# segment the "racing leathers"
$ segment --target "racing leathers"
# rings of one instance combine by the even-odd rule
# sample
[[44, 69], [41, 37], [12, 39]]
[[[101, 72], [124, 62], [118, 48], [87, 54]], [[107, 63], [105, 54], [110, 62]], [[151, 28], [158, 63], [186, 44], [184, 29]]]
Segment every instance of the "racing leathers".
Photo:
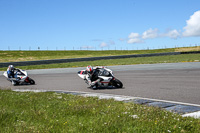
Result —
[[93, 69], [92, 73], [87, 72], [86, 78], [86, 82], [91, 86], [89, 87], [96, 88], [96, 85], [99, 84], [97, 83], [101, 81], [101, 79], [99, 79], [99, 73], [100, 69], [105, 68], [103, 67], [95, 67], [97, 68]]
[[15, 78], [15, 80], [19, 80], [17, 77], [17, 72], [20, 70], [18, 68], [14, 68], [11, 70], [7, 69], [8, 80], [9, 79]]
[[15, 78], [16, 76], [15, 75], [15, 71], [16, 69], [11, 70], [7, 69], [8, 78]]

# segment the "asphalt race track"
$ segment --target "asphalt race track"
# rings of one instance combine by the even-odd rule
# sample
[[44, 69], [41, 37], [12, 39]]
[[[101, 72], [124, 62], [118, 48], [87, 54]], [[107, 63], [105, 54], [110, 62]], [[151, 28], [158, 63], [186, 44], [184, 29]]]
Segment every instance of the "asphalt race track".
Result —
[[6, 79], [2, 74], [4, 72], [0, 72], [0, 87], [4, 88], [19, 89], [50, 90], [76, 91], [86, 92], [90, 92], [112, 94], [130, 96], [155, 99], [163, 100], [180, 102], [200, 105], [200, 62], [194, 62], [192, 63], [173, 63], [159, 64], [137, 65], [112, 66], [107, 67], [114, 71], [115, 77], [122, 81], [124, 88], [120, 89], [101, 89], [93, 90], [86, 87], [88, 87], [81, 78], [78, 78], [77, 71], [85, 68], [68, 68], [60, 69], [40, 70], [36, 70], [28, 71], [30, 77], [34, 79], [37, 85], [29, 85], [13, 86]]

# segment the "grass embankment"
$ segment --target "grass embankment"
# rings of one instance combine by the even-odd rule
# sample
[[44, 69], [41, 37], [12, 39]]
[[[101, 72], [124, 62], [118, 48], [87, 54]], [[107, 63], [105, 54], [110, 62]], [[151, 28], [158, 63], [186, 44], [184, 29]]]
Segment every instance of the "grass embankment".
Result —
[[15, 92], [8, 90], [0, 90], [0, 132], [110, 132], [156, 132], [176, 132], [178, 133], [183, 132], [200, 133], [200, 119], [188, 118], [157, 108], [140, 105], [129, 103], [117, 102], [112, 99], [108, 100], [91, 97], [86, 98], [84, 97], [66, 94], [55, 93], [49, 92], [43, 93], [23, 92]]
[[[180, 48], [165, 49], [151, 50], [143, 50], [121, 51], [114, 50], [108, 51], [0, 51], [0, 62], [24, 61], [33, 60], [57, 59], [66, 58], [73, 58], [103, 56], [125, 55], [134, 54], [143, 54], [154, 53], [175, 52], [196, 51], [200, 51], [200, 46], [196, 47]], [[99, 66], [123, 65], [144, 64], [166, 63], [188, 62], [199, 62], [200, 60], [200, 54], [189, 54], [185, 55], [179, 55], [163, 56], [147, 57], [131, 58], [121, 59], [103, 60], [93, 61], [77, 62], [65, 63], [55, 64], [41, 65], [23, 66], [18, 67], [26, 70], [31, 69], [42, 69], [57, 68], [78, 67], [84, 67], [88, 65]], [[3, 71], [7, 69], [6, 67], [4, 68], [0, 68], [0, 71]], [[17, 67], [19, 66], [14, 66]]]
[[[187, 54], [185, 55], [176, 55], [164, 56], [146, 57], [131, 58], [119, 59], [106, 60], [90, 61], [79, 62], [63, 63], [53, 64], [41, 65], [23, 66], [19, 66], [19, 68], [27, 70], [30, 69], [42, 69], [57, 68], [61, 68], [78, 67], [86, 67], [87, 65], [98, 66], [104, 66], [121, 65], [126, 65], [143, 64], [148, 64], [165, 63], [169, 63], [186, 62], [199, 62], [200, 60], [200, 54]], [[8, 68], [0, 68], [0, 71], [4, 71]], [[17, 65], [16, 67], [18, 67]]]
[[97, 51], [0, 51], [0, 62], [7, 62], [26, 61], [41, 60], [56, 59], [60, 59], [75, 58], [90, 57], [109, 56], [120, 55], [139, 54], [149, 53], [170, 52], [175, 50], [173, 49], [166, 49], [164, 50], [133, 50], [127, 51], [115, 50]]
[[41, 60], [58, 59], [75, 58], [90, 57], [109, 56], [120, 55], [139, 54], [161, 53], [170, 52], [174, 52], [193, 51], [200, 51], [200, 46], [196, 46], [198, 47], [193, 47], [175, 48], [164, 49], [148, 50], [115, 50], [97, 51], [86, 51], [82, 50], [76, 51], [0, 51], [0, 62], [7, 62], [26, 61]]

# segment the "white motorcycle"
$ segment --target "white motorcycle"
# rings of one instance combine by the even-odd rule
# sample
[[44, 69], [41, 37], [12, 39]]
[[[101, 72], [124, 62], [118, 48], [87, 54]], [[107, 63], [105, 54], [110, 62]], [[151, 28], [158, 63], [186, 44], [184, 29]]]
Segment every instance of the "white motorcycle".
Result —
[[[116, 78], [114, 77], [113, 73], [110, 69], [103, 67], [97, 67], [93, 69], [99, 69], [98, 78], [99, 76], [100, 82], [98, 82], [97, 87], [104, 87], [102, 88], [111, 87], [122, 88], [123, 86], [122, 82]], [[85, 80], [85, 81], [88, 85], [88, 81], [86, 79], [87, 72], [86, 70], [82, 70], [78, 72], [78, 76], [84, 80]]]
[[32, 84], [31, 85], [35, 84], [35, 81], [33, 79], [29, 78], [27, 72], [21, 69], [16, 69], [14, 72], [15, 78], [8, 78], [8, 75], [6, 70], [3, 74], [7, 79], [8, 80], [13, 84], [11, 85], [15, 85], [13, 86], [18, 85], [27, 85], [30, 84], [28, 85]]

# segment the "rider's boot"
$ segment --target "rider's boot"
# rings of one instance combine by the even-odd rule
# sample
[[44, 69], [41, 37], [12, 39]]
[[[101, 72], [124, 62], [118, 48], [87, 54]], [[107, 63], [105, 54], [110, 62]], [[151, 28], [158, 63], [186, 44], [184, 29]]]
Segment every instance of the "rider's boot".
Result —
[[14, 85], [15, 87], [16, 83], [13, 79], [12, 81], [12, 85]]
[[92, 89], [96, 89], [97, 88], [95, 84], [93, 87], [92, 85]]
[[97, 80], [92, 82], [91, 87], [94, 89], [96, 89], [98, 85], [98, 83], [102, 80], [98, 79]]

